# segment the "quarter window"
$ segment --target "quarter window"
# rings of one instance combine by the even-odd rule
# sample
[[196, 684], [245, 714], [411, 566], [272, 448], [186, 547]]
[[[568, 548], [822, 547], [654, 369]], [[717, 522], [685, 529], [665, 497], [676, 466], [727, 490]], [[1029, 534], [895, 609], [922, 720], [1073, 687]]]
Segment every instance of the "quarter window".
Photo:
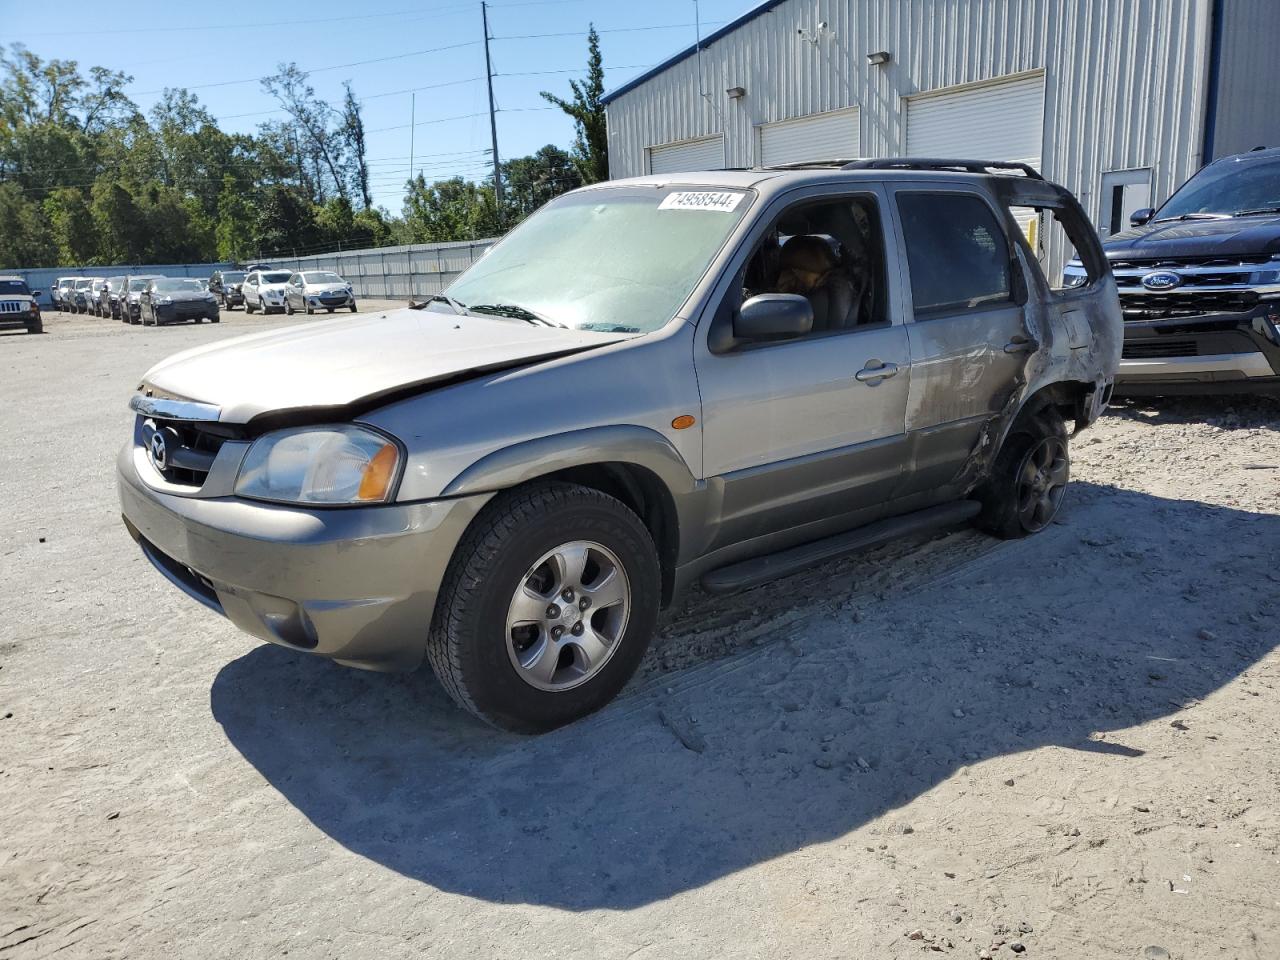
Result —
[[1011, 300], [1010, 255], [1006, 238], [991, 208], [977, 196], [955, 193], [914, 193], [899, 194], [897, 200], [902, 223], [911, 280], [915, 315], [973, 309]]

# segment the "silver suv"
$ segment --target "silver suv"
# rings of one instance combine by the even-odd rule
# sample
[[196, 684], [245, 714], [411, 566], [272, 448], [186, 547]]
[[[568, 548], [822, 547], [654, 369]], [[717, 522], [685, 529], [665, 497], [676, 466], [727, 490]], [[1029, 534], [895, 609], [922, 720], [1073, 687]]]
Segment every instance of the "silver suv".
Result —
[[[256, 637], [372, 670], [414, 668], [426, 657], [457, 704], [493, 724], [518, 731], [545, 731], [603, 706], [621, 690], [647, 649], [659, 610], [695, 583], [712, 592], [743, 589], [901, 534], [972, 521], [1001, 538], [1040, 531], [1057, 513], [1069, 475], [1068, 437], [1105, 410], [1121, 350], [1118, 294], [1096, 236], [1072, 195], [1019, 165], [899, 159], [764, 170], [655, 176], [593, 185], [556, 199], [506, 237], [443, 294], [413, 308], [259, 334], [182, 353], [150, 369], [131, 403], [137, 422], [117, 461], [124, 522], [154, 565], [175, 585]], [[1049, 285], [1019, 225], [1028, 208], [1063, 225], [1088, 275], [1069, 290]]]

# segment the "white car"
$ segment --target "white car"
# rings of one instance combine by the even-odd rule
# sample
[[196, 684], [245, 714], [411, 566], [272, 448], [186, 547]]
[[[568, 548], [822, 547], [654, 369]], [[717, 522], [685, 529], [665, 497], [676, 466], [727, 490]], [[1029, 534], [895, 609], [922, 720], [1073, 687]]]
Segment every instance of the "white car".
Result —
[[352, 313], [357, 312], [355, 296], [351, 285], [335, 273], [328, 271], [306, 271], [292, 274], [286, 285], [285, 311], [290, 314], [298, 310], [310, 314], [322, 309], [332, 314], [336, 308], [348, 308]]
[[288, 270], [252, 271], [246, 278], [242, 286], [242, 290], [246, 312], [251, 314], [260, 309], [264, 314], [277, 310], [282, 312], [286, 310], [285, 297], [286, 285], [292, 274]]

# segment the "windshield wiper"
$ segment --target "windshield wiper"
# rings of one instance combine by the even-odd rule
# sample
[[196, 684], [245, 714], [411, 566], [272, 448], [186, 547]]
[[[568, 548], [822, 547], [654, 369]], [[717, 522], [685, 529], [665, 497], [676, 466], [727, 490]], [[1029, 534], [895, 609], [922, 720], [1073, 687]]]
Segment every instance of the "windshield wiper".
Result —
[[565, 325], [545, 317], [526, 308], [513, 304], [477, 304], [468, 308], [471, 312], [521, 320], [532, 324], [549, 326], [566, 329]]
[[1211, 212], [1197, 212], [1193, 213], [1188, 213], [1173, 217], [1163, 217], [1157, 219], [1151, 222], [1161, 222], [1191, 220], [1226, 219], [1230, 219], [1230, 214]]
[[1270, 206], [1239, 211], [1235, 216], [1243, 216], [1269, 214], [1280, 213], [1280, 206]]
[[436, 302], [444, 303], [453, 309], [454, 312], [459, 315], [466, 315], [468, 311], [467, 307], [463, 304], [444, 293], [440, 293], [432, 295], [421, 301], [410, 303], [409, 308], [419, 310], [425, 309], [430, 304]]

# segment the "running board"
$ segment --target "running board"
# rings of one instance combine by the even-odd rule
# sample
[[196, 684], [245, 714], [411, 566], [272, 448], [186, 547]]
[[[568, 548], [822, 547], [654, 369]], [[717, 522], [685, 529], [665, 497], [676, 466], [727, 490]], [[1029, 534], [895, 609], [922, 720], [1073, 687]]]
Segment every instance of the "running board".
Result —
[[754, 587], [772, 580], [792, 574], [813, 564], [881, 545], [900, 538], [969, 521], [981, 511], [981, 505], [975, 500], [960, 500], [875, 522], [854, 530], [713, 570], [701, 577], [702, 587], [711, 594], [722, 594]]

